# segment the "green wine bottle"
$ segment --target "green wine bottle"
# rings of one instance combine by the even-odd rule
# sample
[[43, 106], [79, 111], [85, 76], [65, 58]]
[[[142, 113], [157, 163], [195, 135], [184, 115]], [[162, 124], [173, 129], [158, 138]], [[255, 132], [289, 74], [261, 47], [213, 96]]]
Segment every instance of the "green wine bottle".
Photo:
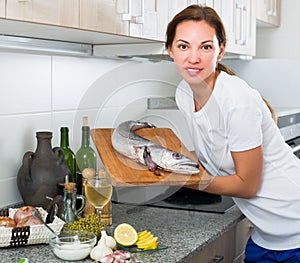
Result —
[[96, 172], [97, 170], [96, 154], [95, 152], [90, 146], [90, 127], [88, 126], [88, 122], [87, 117], [83, 117], [82, 136], [82, 141], [81, 146], [76, 153], [75, 158], [76, 156], [76, 161], [79, 171], [77, 172], [81, 173], [86, 168], [93, 168]]
[[61, 147], [64, 153], [64, 162], [68, 167], [70, 171], [70, 175], [72, 180], [72, 182], [77, 183], [76, 168], [76, 161], [74, 152], [70, 149], [69, 142], [69, 131], [68, 127], [61, 127], [60, 132], [61, 132], [60, 145], [60, 149]]

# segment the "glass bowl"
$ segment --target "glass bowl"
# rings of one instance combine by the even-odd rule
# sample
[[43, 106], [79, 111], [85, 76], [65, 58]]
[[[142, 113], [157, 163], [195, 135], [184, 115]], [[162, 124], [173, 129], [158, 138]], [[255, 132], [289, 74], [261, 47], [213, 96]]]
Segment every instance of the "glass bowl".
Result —
[[52, 248], [53, 253], [59, 258], [68, 261], [74, 261], [81, 260], [87, 257], [90, 253], [92, 249], [96, 244], [97, 240], [96, 235], [88, 231], [82, 230], [68, 230], [66, 231], [62, 231], [59, 235], [59, 239], [54, 236], [49, 239], [49, 243]]

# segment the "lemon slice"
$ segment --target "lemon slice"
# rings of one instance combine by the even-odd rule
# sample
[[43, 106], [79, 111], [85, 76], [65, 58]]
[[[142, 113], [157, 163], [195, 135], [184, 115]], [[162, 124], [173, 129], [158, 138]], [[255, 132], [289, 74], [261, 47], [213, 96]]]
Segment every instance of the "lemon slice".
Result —
[[145, 233], [144, 231], [139, 233], [138, 234], [138, 241], [141, 240], [148, 238], [151, 234], [152, 236], [152, 233], [147, 231]]
[[136, 243], [137, 245], [141, 243], [146, 243], [154, 238], [154, 235], [152, 234], [148, 236], [144, 239], [139, 239], [141, 240], [138, 239]]
[[144, 242], [137, 243], [137, 247], [143, 249], [153, 249], [157, 248], [158, 244], [158, 237], [151, 237], [153, 238], [149, 239]]
[[134, 245], [138, 238], [138, 236], [137, 232], [134, 228], [134, 227], [127, 223], [122, 223], [117, 226], [114, 231], [114, 237], [117, 243], [118, 243], [123, 246], [130, 246]]

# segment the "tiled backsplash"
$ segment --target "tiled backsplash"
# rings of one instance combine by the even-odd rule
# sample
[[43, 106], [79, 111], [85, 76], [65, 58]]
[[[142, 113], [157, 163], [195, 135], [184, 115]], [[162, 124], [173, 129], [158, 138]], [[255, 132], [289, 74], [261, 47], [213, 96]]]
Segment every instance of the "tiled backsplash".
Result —
[[[111, 60], [82, 59], [66, 57], [56, 57], [37, 55], [18, 54], [10, 53], [0, 53], [0, 76], [1, 82], [0, 113], [1, 128], [0, 139], [1, 144], [0, 151], [0, 190], [1, 194], [0, 203], [0, 207], [21, 201], [17, 187], [16, 181], [16, 177], [18, 170], [21, 165], [23, 155], [27, 151], [35, 151], [36, 145], [36, 139], [35, 135], [36, 131], [44, 130], [53, 132], [52, 146], [59, 146], [59, 130], [60, 126], [70, 126], [70, 135], [73, 136], [75, 132], [73, 128], [74, 119], [80, 99], [92, 83], [104, 73], [121, 64], [120, 62]], [[70, 140], [71, 145], [74, 150], [79, 147], [80, 139], [75, 137]], [[92, 122], [92, 115], [90, 111], [83, 113], [91, 117]], [[78, 133], [80, 137], [80, 127]]]
[[[90, 58], [80, 58], [22, 54], [12, 53], [0, 53], [0, 77], [1, 83], [0, 110], [1, 131], [0, 136], [0, 207], [4, 207], [21, 201], [16, 182], [16, 178], [24, 153], [28, 151], [35, 151], [36, 145], [35, 132], [43, 130], [53, 132], [52, 147], [59, 146], [60, 135], [59, 130], [61, 126], [68, 126], [70, 130], [70, 147], [75, 151], [79, 148], [81, 139], [81, 125], [83, 116], [88, 116], [91, 128], [100, 127], [114, 127], [117, 123], [126, 119], [141, 119], [148, 116], [146, 112], [147, 108], [147, 98], [153, 96], [174, 97], [175, 86], [179, 79], [174, 66], [167, 62], [156, 63], [150, 62], [114, 60]], [[172, 119], [177, 113], [171, 111], [166, 114]]]

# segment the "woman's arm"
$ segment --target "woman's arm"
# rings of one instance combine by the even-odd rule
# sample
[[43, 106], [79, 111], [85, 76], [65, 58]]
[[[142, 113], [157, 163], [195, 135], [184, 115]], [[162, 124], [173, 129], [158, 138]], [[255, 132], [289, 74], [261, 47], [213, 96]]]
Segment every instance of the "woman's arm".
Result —
[[232, 175], [226, 176], [212, 176], [205, 172], [202, 175], [201, 180], [198, 185], [189, 185], [185, 186], [192, 189], [199, 190], [215, 194], [223, 195], [242, 198], [251, 198], [255, 196], [260, 186], [262, 174], [263, 159], [262, 146], [260, 146], [253, 149], [245, 151], [239, 152], [231, 152], [233, 158], [236, 172], [237, 173]]
[[242, 198], [251, 198], [255, 196], [260, 186], [262, 174], [263, 160], [262, 145], [253, 149], [245, 151], [239, 152], [231, 152], [235, 166], [236, 174], [231, 175], [227, 176], [215, 176], [211, 183], [203, 190], [206, 192], [223, 195]]

